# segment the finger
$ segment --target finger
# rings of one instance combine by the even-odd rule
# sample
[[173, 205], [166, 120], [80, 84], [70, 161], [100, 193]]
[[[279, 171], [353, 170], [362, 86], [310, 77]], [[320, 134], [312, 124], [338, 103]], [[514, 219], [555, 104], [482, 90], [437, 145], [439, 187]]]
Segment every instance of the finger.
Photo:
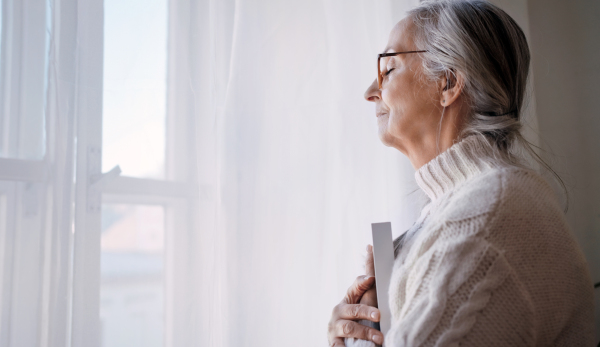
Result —
[[383, 335], [380, 331], [366, 326], [353, 321], [347, 320], [339, 320], [337, 326], [337, 332], [336, 337], [344, 337], [349, 338], [351, 337], [375, 342], [377, 344], [381, 344], [383, 341]]
[[365, 272], [367, 276], [375, 276], [374, 264], [373, 249], [371, 245], [367, 245], [367, 254], [365, 262]]
[[376, 291], [375, 284], [374, 286], [364, 293], [360, 300], [360, 304], [362, 304], [374, 307], [378, 307], [378, 304]]
[[375, 278], [371, 276], [358, 276], [352, 285], [348, 290], [342, 302], [349, 304], [354, 304], [358, 303], [363, 294], [371, 287], [374, 283]]
[[342, 306], [341, 306], [338, 314], [336, 319], [353, 320], [367, 320], [375, 322], [379, 322], [380, 313], [378, 309], [374, 307], [366, 305], [360, 304], [347, 304]]

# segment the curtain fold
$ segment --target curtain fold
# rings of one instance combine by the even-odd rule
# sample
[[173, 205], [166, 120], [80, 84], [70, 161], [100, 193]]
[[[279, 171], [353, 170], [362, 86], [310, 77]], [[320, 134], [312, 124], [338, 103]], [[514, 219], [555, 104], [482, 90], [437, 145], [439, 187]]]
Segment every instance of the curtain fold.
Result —
[[3, 248], [0, 275], [0, 305], [3, 313], [0, 319], [0, 346], [36, 346], [63, 347], [69, 345], [71, 298], [72, 243], [75, 121], [77, 22], [77, 0], [27, 0], [23, 1], [3, 1], [2, 60], [2, 107], [4, 125], [9, 125], [8, 139], [2, 139], [10, 157], [12, 152], [25, 163], [37, 165], [42, 172], [40, 181], [6, 182], [2, 184], [12, 187], [8, 193], [0, 188], [0, 195], [7, 196], [8, 209], [0, 222], [1, 241]]
[[51, 219], [48, 223], [47, 239], [48, 251], [46, 262], [48, 271], [47, 290], [48, 305], [47, 316], [43, 316], [45, 323], [42, 330], [41, 346], [68, 346], [70, 341], [71, 301], [73, 229], [73, 213], [75, 137], [75, 106], [77, 66], [76, 61], [76, 49], [77, 15], [75, 2], [68, 3], [64, 0], [60, 2], [50, 2], [49, 6], [51, 22], [48, 41], [48, 60], [46, 109], [48, 142], [47, 162], [51, 168], [50, 211]]

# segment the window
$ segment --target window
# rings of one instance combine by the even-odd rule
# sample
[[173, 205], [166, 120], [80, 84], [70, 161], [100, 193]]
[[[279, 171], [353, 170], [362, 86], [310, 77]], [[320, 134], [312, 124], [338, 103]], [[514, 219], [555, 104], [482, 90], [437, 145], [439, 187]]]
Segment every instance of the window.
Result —
[[102, 347], [172, 346], [174, 304], [177, 305], [178, 270], [185, 267], [185, 261], [179, 253], [193, 226], [192, 208], [196, 200], [194, 177], [188, 169], [187, 160], [193, 151], [191, 146], [183, 146], [190, 137], [187, 115], [170, 113], [166, 105], [169, 93], [167, 52], [168, 44], [168, 0], [104, 0], [104, 31], [102, 112], [101, 116], [102, 144], [88, 144], [100, 148], [103, 176], [106, 180], [99, 190], [102, 196], [100, 205], [88, 210], [89, 227], [100, 232], [100, 264], [99, 309]]
[[[46, 272], [40, 264], [45, 264], [47, 254], [44, 250], [44, 238], [48, 236], [48, 223], [47, 206], [50, 194], [48, 167], [46, 96], [48, 89], [48, 52], [50, 43], [48, 31], [52, 24], [49, 15], [50, 3], [45, 0], [15, 1], [0, 1], [0, 309], [0, 345], [34, 345], [40, 340], [41, 320], [48, 318], [43, 312], [48, 303], [44, 299]], [[31, 329], [19, 328], [26, 325]]]
[[120, 165], [124, 175], [137, 177], [165, 179], [165, 156], [167, 77], [167, 0], [104, 0], [104, 29], [103, 128], [103, 171], [107, 171], [116, 165]]
[[[165, 180], [166, 91], [167, 15], [167, 0], [104, 0], [104, 36], [102, 142], [102, 167], [105, 173], [118, 165], [122, 170], [122, 176]], [[164, 236], [165, 232], [164, 207], [160, 205], [124, 204], [103, 204], [101, 211], [101, 272], [100, 309], [103, 347], [134, 346], [163, 346], [164, 324]], [[112, 201], [125, 202], [123, 194], [113, 194]], [[135, 197], [142, 203], [148, 202], [144, 197], [134, 193]], [[165, 182], [138, 181], [151, 185]]]
[[165, 210], [163, 206], [153, 205], [104, 204], [102, 209], [101, 266], [101, 289], [100, 310], [103, 346], [162, 346], [164, 331], [164, 270]]
[[42, 160], [46, 152], [45, 115], [45, 106], [47, 87], [48, 56], [49, 42], [48, 30], [51, 24], [50, 19], [47, 14], [50, 10], [49, 3], [43, 0], [25, 2], [11, 1], [2, 1], [2, 9], [1, 29], [0, 73], [0, 157], [30, 160]]
[[[188, 145], [193, 131], [188, 113], [176, 113], [167, 106], [173, 87], [168, 84], [169, 0], [96, 0], [78, 3], [77, 12], [62, 0], [0, 0], [0, 191], [0, 346], [23, 346], [44, 345], [83, 347], [100, 345], [104, 347], [174, 346], [178, 327], [175, 307], [183, 305], [180, 294], [185, 285], [186, 247], [195, 224], [193, 211], [197, 203], [196, 182], [189, 159], [194, 156], [194, 147]], [[60, 16], [60, 27], [53, 22]]]

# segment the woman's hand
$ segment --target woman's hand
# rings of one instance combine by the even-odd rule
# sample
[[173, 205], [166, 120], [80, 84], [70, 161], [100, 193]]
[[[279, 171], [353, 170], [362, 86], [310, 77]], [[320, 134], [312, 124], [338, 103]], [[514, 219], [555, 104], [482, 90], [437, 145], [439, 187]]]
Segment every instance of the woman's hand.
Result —
[[345, 297], [333, 310], [332, 316], [328, 328], [328, 337], [330, 346], [340, 347], [344, 345], [344, 337], [351, 337], [372, 341], [377, 344], [381, 345], [383, 341], [383, 336], [381, 332], [375, 329], [360, 324], [355, 321], [360, 319], [369, 320], [375, 322], [379, 322], [380, 313], [377, 308], [364, 304], [358, 304], [368, 289], [372, 288], [375, 281], [373, 276], [359, 276], [348, 290]]

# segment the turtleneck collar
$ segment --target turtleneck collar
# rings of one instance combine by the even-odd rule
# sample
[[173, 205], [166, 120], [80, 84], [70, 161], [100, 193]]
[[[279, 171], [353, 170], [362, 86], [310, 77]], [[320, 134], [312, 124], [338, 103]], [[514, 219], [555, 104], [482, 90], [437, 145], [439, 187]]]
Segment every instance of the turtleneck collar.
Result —
[[480, 136], [476, 135], [471, 135], [454, 144], [444, 152], [440, 154], [415, 172], [416, 181], [419, 186], [428, 196], [433, 202], [437, 199], [471, 177], [475, 176], [490, 168], [499, 166], [501, 163], [493, 160], [493, 151], [488, 142]]

